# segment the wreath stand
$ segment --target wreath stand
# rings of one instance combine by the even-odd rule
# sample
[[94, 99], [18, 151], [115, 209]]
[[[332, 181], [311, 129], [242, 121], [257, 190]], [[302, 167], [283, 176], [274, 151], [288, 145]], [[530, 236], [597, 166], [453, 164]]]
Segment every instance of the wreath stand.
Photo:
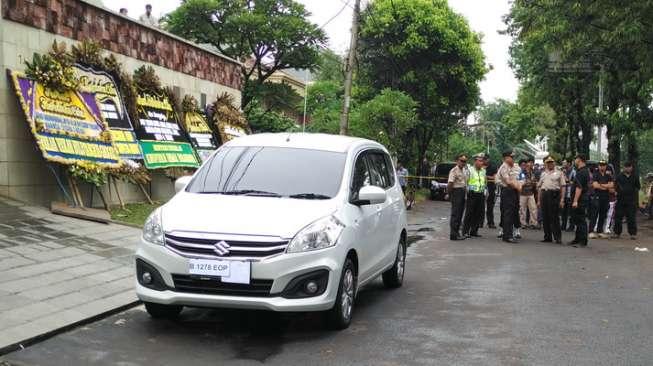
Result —
[[[52, 164], [46, 164], [53, 174], [59, 188], [68, 202], [51, 202], [51, 212], [55, 214], [76, 218], [88, 220], [103, 223], [107, 223], [111, 222], [111, 218], [106, 201], [103, 195], [98, 188], [97, 190], [105, 206], [105, 210], [101, 209], [97, 209], [90, 207], [85, 207], [79, 188], [79, 186], [75, 179], [67, 172], [66, 176], [70, 194], [66, 189], [63, 183]], [[91, 184], [91, 204], [92, 206], [93, 188]]]

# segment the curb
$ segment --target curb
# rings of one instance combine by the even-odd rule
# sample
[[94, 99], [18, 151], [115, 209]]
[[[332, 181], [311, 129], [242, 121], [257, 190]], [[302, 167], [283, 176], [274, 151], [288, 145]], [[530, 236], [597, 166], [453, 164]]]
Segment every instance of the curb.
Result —
[[110, 316], [135, 307], [141, 304], [140, 300], [135, 301], [104, 312], [90, 317], [64, 326], [47, 332], [4, 347], [0, 348], [0, 357], [10, 353], [44, 341], [55, 336], [83, 325], [89, 324]]

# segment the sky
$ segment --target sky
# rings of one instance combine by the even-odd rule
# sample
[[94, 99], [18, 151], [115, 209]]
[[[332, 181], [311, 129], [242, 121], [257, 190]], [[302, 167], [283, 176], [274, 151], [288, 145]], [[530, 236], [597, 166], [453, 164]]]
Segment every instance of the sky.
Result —
[[[510, 37], [497, 32], [505, 28], [501, 17], [509, 12], [509, 0], [449, 0], [450, 6], [457, 12], [467, 18], [472, 30], [483, 34], [483, 50], [486, 56], [486, 61], [492, 68], [480, 85], [482, 98], [486, 103], [501, 98], [513, 101], [517, 98], [518, 84], [508, 64], [509, 54]], [[310, 18], [317, 26], [322, 26], [329, 37], [329, 47], [339, 53], [344, 53], [349, 46], [353, 4], [354, 0], [297, 0], [305, 5], [308, 11], [312, 14]], [[171, 11], [179, 5], [180, 0], [104, 0], [104, 6], [116, 11], [123, 7], [127, 8], [129, 16], [136, 18], [144, 12], [145, 3], [153, 4], [153, 12], [156, 17]], [[363, 4], [367, 4], [368, 0], [362, 0]]]

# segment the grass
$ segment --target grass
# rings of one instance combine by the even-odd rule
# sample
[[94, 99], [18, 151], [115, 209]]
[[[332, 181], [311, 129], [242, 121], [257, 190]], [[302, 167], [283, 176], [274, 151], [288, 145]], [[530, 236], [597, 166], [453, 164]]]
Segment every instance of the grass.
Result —
[[162, 203], [155, 202], [155, 204], [151, 205], [147, 203], [130, 203], [125, 205], [125, 209], [121, 209], [120, 207], [115, 207], [111, 208], [110, 212], [112, 220], [119, 222], [142, 227], [145, 221], [152, 211], [159, 207]]
[[428, 200], [430, 196], [430, 190], [427, 188], [420, 188], [415, 191], [415, 203], [419, 203]]

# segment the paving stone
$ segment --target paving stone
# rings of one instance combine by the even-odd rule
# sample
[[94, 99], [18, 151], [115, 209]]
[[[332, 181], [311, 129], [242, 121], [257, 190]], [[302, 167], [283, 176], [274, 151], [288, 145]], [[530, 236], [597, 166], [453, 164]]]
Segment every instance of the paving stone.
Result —
[[0, 347], [36, 336], [133, 302], [137, 300], [134, 289], [134, 252], [140, 241], [141, 230], [120, 225], [108, 225], [51, 214], [47, 209], [7, 204], [4, 198], [0, 198]]
[[75, 306], [90, 302], [98, 299], [98, 296], [95, 296], [80, 292], [81, 291], [77, 291], [53, 298], [47, 300], [47, 303], [59, 308], [66, 309], [75, 307]]
[[72, 247], [66, 247], [68, 248], [55, 249], [43, 252], [36, 253], [32, 254], [25, 254], [24, 256], [31, 259], [42, 262], [67, 257], [73, 256], [86, 253], [83, 250]]
[[34, 302], [34, 303], [24, 306], [19, 307], [0, 313], [0, 324], [2, 324], [2, 330], [16, 325], [26, 323], [31, 321], [36, 318], [61, 310], [53, 305], [42, 302]]
[[0, 260], [0, 271], [17, 267], [37, 263], [34, 261], [23, 257], [17, 256], [13, 256], [15, 257], [10, 257]]
[[58, 272], [47, 273], [36, 276], [21, 279], [0, 284], [0, 291], [10, 292], [11, 293], [16, 293], [24, 291], [28, 289], [34, 289], [73, 278], [75, 276], [64, 271], [56, 271]]
[[[0, 313], [16, 308], [17, 308], [31, 304], [35, 301], [32, 299], [18, 295], [8, 293], [3, 291], [4, 292], [0, 292], [0, 295], [2, 299], [0, 302]], [[0, 322], [0, 330], [2, 326]]]

